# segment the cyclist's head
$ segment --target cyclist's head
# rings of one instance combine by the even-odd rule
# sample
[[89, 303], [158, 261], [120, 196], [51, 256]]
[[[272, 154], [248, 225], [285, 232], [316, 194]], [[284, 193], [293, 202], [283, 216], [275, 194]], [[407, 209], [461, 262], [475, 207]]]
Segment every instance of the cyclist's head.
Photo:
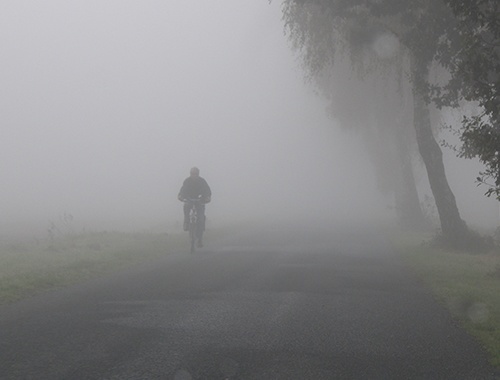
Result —
[[194, 167], [190, 169], [190, 175], [193, 177], [199, 176], [199, 172], [200, 172], [198, 168], [196, 167]]

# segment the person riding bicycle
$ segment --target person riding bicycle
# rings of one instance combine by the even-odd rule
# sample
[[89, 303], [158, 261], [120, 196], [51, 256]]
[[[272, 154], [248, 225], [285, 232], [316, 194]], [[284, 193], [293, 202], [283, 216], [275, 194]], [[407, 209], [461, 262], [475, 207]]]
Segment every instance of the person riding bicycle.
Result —
[[187, 231], [189, 227], [189, 215], [191, 206], [186, 200], [198, 199], [201, 201], [195, 203], [196, 210], [198, 215], [198, 219], [200, 235], [198, 238], [198, 243], [201, 247], [202, 243], [201, 236], [205, 228], [205, 204], [211, 202], [211, 190], [206, 180], [199, 175], [200, 171], [197, 167], [190, 168], [190, 176], [185, 179], [178, 195], [178, 199], [184, 203], [184, 221], [183, 225], [184, 231]]

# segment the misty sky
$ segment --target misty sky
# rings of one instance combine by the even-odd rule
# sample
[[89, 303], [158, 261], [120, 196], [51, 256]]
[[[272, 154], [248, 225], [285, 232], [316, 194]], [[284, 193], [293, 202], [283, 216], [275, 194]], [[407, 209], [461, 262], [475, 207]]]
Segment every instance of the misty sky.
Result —
[[304, 82], [300, 67], [284, 36], [279, 3], [265, 0], [187, 0], [171, 1], [149, 0], [46, 0], [1, 0], [0, 5], [0, 45], [2, 49], [0, 139], [2, 226], [9, 226], [32, 220], [44, 228], [50, 220], [56, 220], [64, 213], [71, 213], [83, 226], [153, 228], [181, 218], [181, 205], [176, 195], [191, 166], [198, 166], [213, 190], [213, 201], [207, 210], [208, 218], [223, 220], [287, 213], [292, 216], [323, 213], [358, 218], [386, 210], [387, 204], [376, 195], [372, 169], [355, 137], [344, 134], [326, 116], [323, 103]]

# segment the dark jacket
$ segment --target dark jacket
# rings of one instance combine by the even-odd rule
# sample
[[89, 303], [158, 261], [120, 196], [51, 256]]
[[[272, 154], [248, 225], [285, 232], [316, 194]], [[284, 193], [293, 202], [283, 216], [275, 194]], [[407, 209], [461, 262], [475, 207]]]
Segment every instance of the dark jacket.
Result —
[[209, 199], [211, 196], [211, 190], [208, 184], [204, 178], [200, 177], [192, 177], [190, 176], [184, 180], [183, 184], [178, 195], [179, 199], [198, 199], [196, 198]]

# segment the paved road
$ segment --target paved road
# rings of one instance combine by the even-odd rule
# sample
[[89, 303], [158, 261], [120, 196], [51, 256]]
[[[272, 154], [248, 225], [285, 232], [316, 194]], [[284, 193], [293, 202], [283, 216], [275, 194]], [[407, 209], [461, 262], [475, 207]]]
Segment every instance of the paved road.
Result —
[[297, 229], [278, 231], [271, 228], [210, 245], [194, 255], [180, 252], [130, 271], [0, 308], [0, 379], [315, 379], [496, 379], [479, 345], [455, 325], [446, 313], [404, 268], [377, 233], [340, 231], [329, 233], [327, 237]]

